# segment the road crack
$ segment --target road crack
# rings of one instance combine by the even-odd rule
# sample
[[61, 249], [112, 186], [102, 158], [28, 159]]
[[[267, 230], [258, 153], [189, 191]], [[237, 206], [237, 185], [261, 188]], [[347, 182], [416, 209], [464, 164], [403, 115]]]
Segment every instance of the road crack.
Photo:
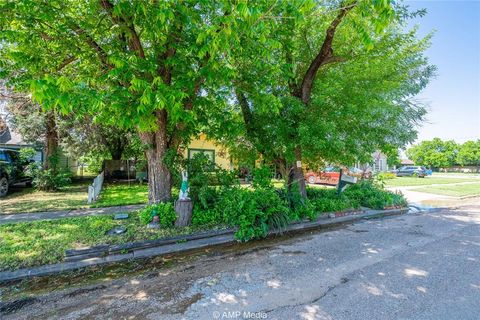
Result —
[[339, 286], [348, 282], [350, 280], [349, 279], [345, 277], [341, 277], [339, 282], [331, 286], [328, 286], [326, 291], [319, 296], [313, 299], [306, 302], [300, 302], [296, 304], [285, 305], [278, 308], [269, 309], [261, 311], [261, 313], [265, 313], [267, 314], [274, 311], [286, 308], [295, 308], [304, 305], [314, 304], [318, 302], [325, 297]]

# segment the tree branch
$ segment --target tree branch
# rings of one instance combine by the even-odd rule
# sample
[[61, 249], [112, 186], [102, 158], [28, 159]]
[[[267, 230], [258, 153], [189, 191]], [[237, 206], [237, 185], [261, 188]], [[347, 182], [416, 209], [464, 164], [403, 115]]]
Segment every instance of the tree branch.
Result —
[[61, 71], [64, 68], [68, 65], [73, 62], [77, 59], [75, 56], [70, 56], [62, 61], [62, 62], [56, 69], [57, 72]]
[[108, 0], [100, 0], [101, 5], [107, 12], [111, 18], [114, 23], [124, 27], [129, 30], [130, 36], [128, 44], [130, 49], [131, 50], [137, 53], [140, 58], [145, 58], [145, 54], [138, 34], [135, 29], [134, 25], [131, 21], [127, 21], [124, 17], [119, 17], [114, 15], [113, 11], [114, 5]]
[[113, 65], [108, 62], [108, 55], [93, 38], [88, 34], [87, 34], [85, 30], [78, 25], [72, 22], [71, 23], [71, 27], [74, 32], [79, 36], [83, 36], [85, 41], [90, 47], [96, 51], [99, 58], [103, 65], [108, 68], [113, 68]]
[[301, 87], [293, 94], [300, 98], [304, 104], [309, 102], [313, 85], [313, 82], [318, 71], [321, 66], [330, 63], [338, 61], [339, 58], [333, 57], [333, 53], [332, 44], [335, 34], [337, 28], [347, 14], [351, 10], [356, 6], [357, 2], [355, 2], [348, 6], [343, 6], [340, 10], [336, 17], [330, 24], [326, 32], [326, 35], [322, 45], [317, 55], [311, 63], [302, 80]]

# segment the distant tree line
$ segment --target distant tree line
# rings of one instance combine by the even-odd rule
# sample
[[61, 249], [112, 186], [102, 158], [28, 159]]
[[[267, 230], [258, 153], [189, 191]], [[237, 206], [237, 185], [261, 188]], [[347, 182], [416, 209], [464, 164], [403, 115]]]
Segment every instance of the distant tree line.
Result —
[[435, 138], [432, 140], [423, 141], [420, 143], [413, 146], [407, 150], [407, 156], [418, 165], [421, 165], [436, 168], [452, 167], [456, 165], [463, 166], [480, 166], [480, 139], [475, 141], [467, 141], [462, 144], [456, 143], [455, 141], [451, 140], [444, 141], [439, 138]]

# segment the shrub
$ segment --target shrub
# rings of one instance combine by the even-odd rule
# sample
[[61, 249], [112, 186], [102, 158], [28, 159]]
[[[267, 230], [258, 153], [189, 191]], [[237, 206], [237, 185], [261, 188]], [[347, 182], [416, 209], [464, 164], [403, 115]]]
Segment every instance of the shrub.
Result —
[[333, 198], [337, 196], [337, 190], [332, 188], [307, 188], [307, 195], [309, 199], [329, 198]]
[[284, 201], [288, 209], [288, 216], [290, 221], [297, 221], [302, 220], [306, 218], [312, 220], [316, 219], [317, 215], [315, 211], [311, 201], [308, 199], [304, 199], [300, 194], [298, 186], [294, 185], [289, 192], [287, 187], [281, 189], [277, 189], [277, 192], [282, 200]]
[[394, 179], [396, 178], [396, 174], [392, 172], [379, 172], [377, 175], [377, 177], [382, 179], [383, 180]]
[[407, 203], [403, 196], [404, 195], [392, 193], [388, 191], [382, 190], [375, 186], [372, 182], [366, 181], [362, 181], [354, 185], [350, 186], [345, 190], [343, 194], [350, 199], [355, 201], [359, 203], [360, 205], [374, 209], [382, 209], [387, 206], [405, 206]]
[[355, 209], [360, 206], [360, 202], [353, 198], [346, 196], [344, 192], [338, 195], [336, 189], [307, 188], [307, 194], [311, 202], [316, 213], [335, 212], [344, 210], [349, 209]]
[[231, 172], [223, 169], [212, 164], [206, 155], [199, 153], [194, 156], [193, 158], [186, 161], [184, 166], [188, 169], [189, 179], [188, 177], [190, 190], [189, 195], [194, 203], [201, 203], [203, 208], [209, 208], [213, 206], [217, 197], [216, 192], [216, 188], [213, 186], [218, 186], [222, 189], [227, 189], [238, 184], [238, 179], [236, 176], [235, 172]]
[[269, 167], [265, 166], [263, 166], [259, 168], [254, 168], [252, 171], [252, 187], [256, 189], [269, 189], [273, 188], [272, 179], [272, 173]]
[[287, 227], [291, 220], [289, 215], [288, 210], [286, 211], [278, 211], [269, 216], [267, 222], [269, 229], [273, 230], [277, 230], [283, 232], [283, 230]]
[[255, 238], [265, 237], [268, 233], [270, 227], [274, 227], [284, 223], [287, 218], [288, 209], [285, 204], [274, 189], [261, 189], [253, 191], [246, 189], [238, 188], [234, 188], [223, 193], [217, 206], [217, 209], [223, 221], [228, 225], [238, 227], [238, 230], [235, 235], [238, 240], [245, 241]]
[[154, 216], [159, 216], [159, 223], [161, 227], [166, 228], [173, 227], [176, 220], [176, 213], [173, 206], [172, 202], [165, 202], [167, 203], [162, 203], [150, 205], [146, 206], [145, 208], [141, 210], [139, 216], [140, 220], [143, 224], [147, 224], [151, 222]]
[[375, 185], [377, 188], [384, 189], [385, 185], [385, 181], [389, 179], [393, 179], [396, 178], [396, 174], [389, 172], [380, 172], [376, 174], [375, 174], [373, 178], [374, 187]]
[[214, 209], [208, 208], [202, 208], [199, 206], [195, 205], [193, 210], [192, 217], [192, 225], [194, 226], [217, 225], [223, 224], [222, 218], [220, 216], [218, 211]]
[[303, 220], [303, 219], [307, 218], [314, 222], [318, 216], [318, 212], [315, 207], [313, 202], [309, 200], [305, 200], [302, 204], [297, 206], [293, 209], [290, 210], [290, 220], [295, 221]]
[[312, 200], [313, 206], [316, 211], [320, 213], [329, 212], [334, 212], [341, 211], [349, 209], [355, 209], [359, 207], [358, 201], [352, 200], [346, 197], [342, 196], [331, 198], [320, 198]]
[[197, 189], [196, 190], [194, 198], [194, 204], [202, 209], [207, 209], [214, 208], [216, 204], [218, 201], [219, 196], [219, 192], [216, 187], [211, 187], [208, 186]]
[[63, 171], [57, 172], [51, 169], [45, 169], [38, 167], [38, 165], [32, 162], [27, 169], [28, 175], [32, 177], [32, 183], [34, 187], [38, 190], [47, 191], [56, 191], [70, 184], [71, 182], [71, 173], [67, 171]]
[[71, 182], [71, 172], [67, 170], [58, 170], [58, 154], [49, 157], [52, 167], [48, 169], [44, 169], [39, 163], [33, 162], [32, 158], [35, 154], [35, 150], [32, 148], [26, 148], [21, 150], [20, 151], [20, 159], [23, 165], [26, 165], [25, 170], [26, 175], [32, 178], [32, 184], [37, 190], [46, 191], [56, 191], [70, 184]]

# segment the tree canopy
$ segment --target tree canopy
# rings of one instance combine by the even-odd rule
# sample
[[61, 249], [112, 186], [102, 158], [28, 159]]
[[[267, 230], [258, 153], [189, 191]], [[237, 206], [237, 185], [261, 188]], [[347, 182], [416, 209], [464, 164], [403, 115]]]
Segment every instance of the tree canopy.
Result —
[[463, 166], [467, 165], [480, 166], [480, 139], [475, 141], [467, 141], [460, 146], [456, 158], [456, 163]]
[[425, 86], [434, 70], [423, 55], [429, 38], [417, 40], [414, 31], [404, 32], [404, 23], [410, 14], [406, 8], [383, 0], [333, 1], [294, 0], [288, 1], [263, 0], [252, 2], [241, 0], [214, 1], [204, 0], [173, 1], [73, 0], [0, 0], [0, 74], [18, 91], [30, 92], [34, 100], [50, 113], [73, 115], [72, 121], [90, 120], [95, 124], [137, 133], [148, 161], [150, 202], [166, 201], [171, 197], [173, 164], [192, 136], [201, 131], [260, 154], [266, 159], [280, 163], [291, 172], [291, 182], [299, 182], [301, 193], [306, 196], [301, 162], [337, 161], [350, 162], [364, 158], [375, 149], [399, 147], [415, 138], [415, 124], [422, 119], [425, 110], [409, 99]]
[[480, 165], [480, 140], [474, 141], [467, 141], [463, 144], [459, 144], [452, 140], [443, 141], [439, 138], [433, 138], [435, 139], [423, 141], [411, 147], [407, 151], [407, 156], [417, 164], [431, 167], [440, 168], [450, 167], [456, 165], [464, 166], [469, 165], [476, 166]]
[[[406, 23], [411, 15], [402, 7], [397, 8], [396, 14], [388, 24], [377, 26], [375, 11], [366, 16], [364, 8], [352, 6], [348, 12], [334, 10], [325, 15], [305, 14], [298, 19], [290, 19], [283, 23], [261, 48], [244, 44], [238, 57], [239, 72], [234, 84], [235, 98], [237, 106], [239, 129], [223, 133], [239, 153], [260, 153], [264, 159], [284, 168], [286, 172], [291, 171], [296, 161], [302, 160], [314, 169], [326, 162], [352, 164], [358, 161], [370, 161], [372, 153], [376, 150], [387, 152], [398, 149], [415, 140], [417, 127], [423, 119], [427, 110], [412, 98], [424, 88], [435, 72], [435, 67], [430, 64], [424, 54], [429, 45], [430, 36], [418, 40], [415, 28], [406, 32]], [[323, 50], [324, 45], [329, 45], [329, 52], [317, 71], [308, 99], [298, 94], [309, 66]], [[328, 35], [331, 26], [336, 26], [333, 40]], [[300, 150], [300, 156], [296, 155], [296, 150]]]

